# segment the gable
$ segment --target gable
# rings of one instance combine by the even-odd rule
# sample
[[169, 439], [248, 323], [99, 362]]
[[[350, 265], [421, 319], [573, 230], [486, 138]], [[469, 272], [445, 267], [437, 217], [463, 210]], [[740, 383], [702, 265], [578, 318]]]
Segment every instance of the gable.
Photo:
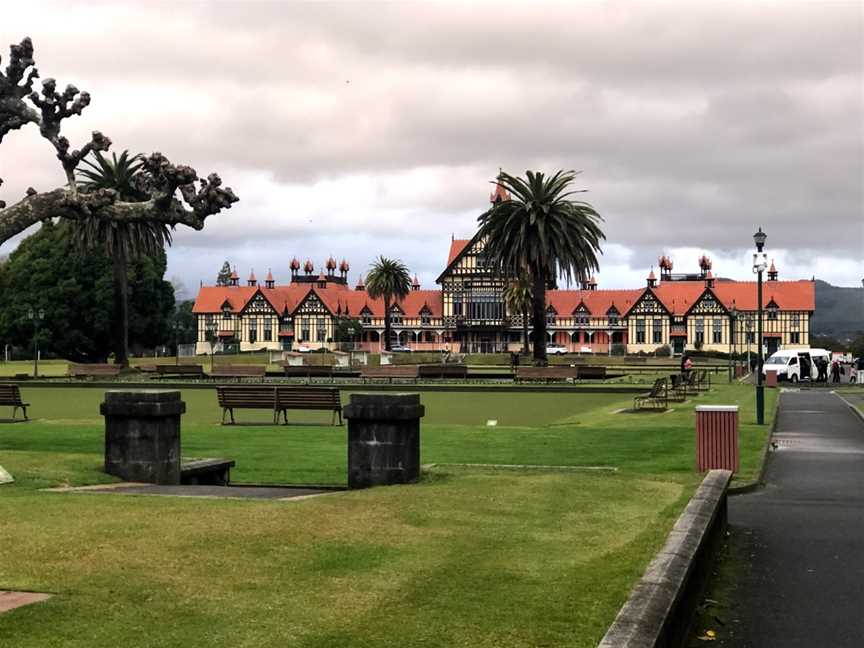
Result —
[[445, 276], [451, 273], [464, 262], [467, 256], [476, 254], [482, 250], [482, 245], [478, 245], [479, 241], [479, 232], [469, 240], [453, 240], [451, 243], [451, 248], [447, 266], [435, 281], [439, 284]]
[[276, 310], [273, 306], [259, 290], [255, 294], [246, 304], [243, 308], [241, 312], [245, 314], [278, 314]]
[[728, 312], [724, 305], [719, 301], [710, 289], [705, 289], [702, 295], [698, 298], [687, 312], [687, 315], [695, 314], [696, 315], [726, 315]]
[[669, 311], [656, 295], [647, 287], [641, 296], [627, 312], [628, 315], [633, 314], [664, 314], [668, 315]]
[[585, 315], [590, 316], [591, 312], [585, 304], [584, 302], [580, 302], [580, 304], [573, 310], [572, 315]]
[[331, 315], [333, 314], [326, 305], [313, 290], [311, 290], [306, 297], [298, 306], [295, 310], [295, 314], [316, 315]]

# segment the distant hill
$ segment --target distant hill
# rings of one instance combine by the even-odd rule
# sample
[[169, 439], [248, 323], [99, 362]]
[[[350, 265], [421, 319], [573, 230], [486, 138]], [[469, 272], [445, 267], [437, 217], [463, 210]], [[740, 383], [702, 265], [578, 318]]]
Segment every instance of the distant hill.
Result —
[[816, 309], [811, 321], [811, 333], [816, 335], [827, 336], [842, 340], [852, 338], [857, 334], [864, 330], [864, 288], [848, 287], [837, 287], [821, 280], [816, 280], [815, 288]]

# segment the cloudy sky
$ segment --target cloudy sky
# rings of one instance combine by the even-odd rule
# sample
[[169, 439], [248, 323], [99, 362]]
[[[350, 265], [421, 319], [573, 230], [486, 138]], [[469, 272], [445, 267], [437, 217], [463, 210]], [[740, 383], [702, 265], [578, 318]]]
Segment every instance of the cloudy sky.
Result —
[[[0, 22], [0, 44], [32, 36], [40, 73], [89, 91], [94, 101], [81, 117], [67, 121], [67, 136], [79, 144], [96, 128], [111, 136], [117, 150], [160, 151], [205, 173], [217, 170], [242, 200], [229, 211], [210, 219], [204, 231], [178, 230], [169, 258], [169, 275], [179, 277], [189, 294], [202, 282], [212, 283], [223, 260], [230, 260], [244, 279], [252, 267], [261, 278], [270, 267], [278, 280], [286, 278], [292, 255], [320, 266], [329, 255], [350, 260], [352, 283], [378, 253], [401, 258], [429, 288], [444, 265], [451, 236], [468, 238], [473, 233], [499, 166], [508, 171], [577, 169], [587, 198], [604, 217], [607, 239], [598, 280], [601, 287], [639, 286], [660, 253], [672, 254], [677, 271], [692, 271], [701, 252], [713, 256], [716, 275], [747, 279], [753, 231], [761, 224], [783, 278], [822, 278], [838, 285], [860, 285], [864, 267], [864, 14], [861, 2], [583, 3], [200, 3], [80, 4], [16, 3]], [[62, 184], [61, 170], [48, 146], [32, 128], [8, 135], [0, 149], [1, 197], [11, 204], [29, 185], [43, 191]]]

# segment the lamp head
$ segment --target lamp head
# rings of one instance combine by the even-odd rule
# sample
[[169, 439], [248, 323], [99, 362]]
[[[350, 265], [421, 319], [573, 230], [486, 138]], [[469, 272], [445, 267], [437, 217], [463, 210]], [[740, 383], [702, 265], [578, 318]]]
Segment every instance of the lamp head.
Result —
[[762, 252], [767, 236], [760, 227], [758, 231], [753, 236], [758, 252]]

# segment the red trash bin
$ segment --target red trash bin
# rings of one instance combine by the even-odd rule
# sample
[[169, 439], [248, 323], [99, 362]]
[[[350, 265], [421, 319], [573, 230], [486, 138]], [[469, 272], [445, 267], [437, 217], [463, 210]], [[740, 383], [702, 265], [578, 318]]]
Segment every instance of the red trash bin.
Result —
[[699, 473], [714, 469], [726, 469], [734, 473], [739, 471], [738, 423], [738, 406], [696, 406], [697, 458], [697, 465]]
[[765, 387], [777, 387], [778, 381], [778, 375], [777, 371], [773, 370], [766, 370], [765, 379]]

